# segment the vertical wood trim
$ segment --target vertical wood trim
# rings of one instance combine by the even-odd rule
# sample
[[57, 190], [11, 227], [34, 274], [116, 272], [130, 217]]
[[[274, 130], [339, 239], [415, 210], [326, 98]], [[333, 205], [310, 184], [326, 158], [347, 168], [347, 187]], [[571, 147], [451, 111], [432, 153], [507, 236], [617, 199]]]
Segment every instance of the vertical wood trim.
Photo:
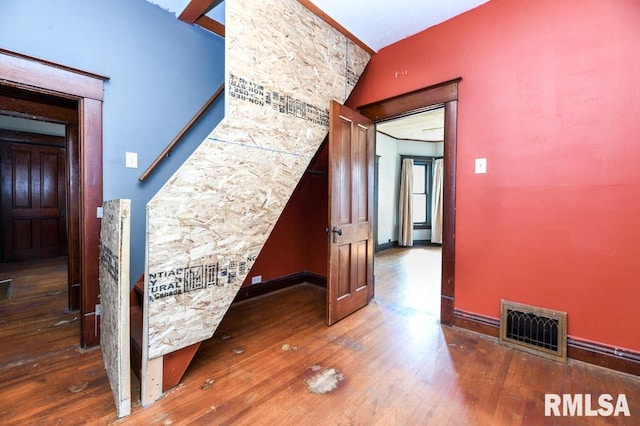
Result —
[[81, 235], [81, 274], [82, 278], [81, 299], [82, 313], [81, 329], [83, 340], [85, 346], [93, 346], [99, 344], [99, 326], [98, 319], [95, 314], [95, 307], [98, 302], [99, 287], [98, 283], [99, 269], [99, 239], [100, 221], [97, 217], [97, 208], [102, 206], [103, 197], [102, 166], [102, 102], [86, 98], [80, 102], [81, 131], [81, 146], [80, 150], [81, 166], [81, 215], [80, 219]]
[[443, 235], [442, 256], [441, 323], [448, 325], [453, 325], [454, 292], [455, 284], [455, 234], [456, 182], [457, 142], [456, 126], [457, 122], [457, 100], [445, 102], [444, 154], [445, 158], [444, 162], [443, 221]]
[[69, 310], [79, 310], [81, 301], [81, 284], [82, 279], [81, 275], [80, 242], [80, 189], [81, 185], [80, 181], [79, 132], [79, 127], [77, 123], [67, 124], [67, 210], [67, 225], [68, 259], [67, 263], [68, 269], [68, 283], [69, 299], [68, 297]]
[[102, 109], [103, 89], [105, 77], [6, 50], [0, 48], [0, 82], [24, 90], [78, 100], [79, 124], [80, 192], [80, 259], [81, 281], [80, 285], [81, 347], [96, 346], [99, 341], [98, 323], [95, 319], [95, 305], [99, 291], [98, 276], [98, 261], [100, 222], [96, 217], [97, 206], [102, 205]]
[[162, 396], [163, 376], [163, 356], [153, 359], [147, 359], [148, 353], [148, 344], [143, 347], [141, 378], [141, 403], [143, 407], [150, 405]]
[[441, 307], [440, 320], [441, 324], [449, 325], [453, 325], [454, 317], [453, 312], [454, 314], [454, 301], [453, 297], [447, 296], [443, 294], [441, 296], [441, 302], [440, 309]]
[[374, 219], [375, 211], [374, 201], [376, 198], [374, 176], [376, 158], [375, 151], [375, 125], [371, 120], [366, 130], [366, 154], [365, 158], [367, 174], [366, 178], [367, 196], [367, 212], [368, 232], [367, 259], [366, 263], [368, 270], [366, 271], [367, 275], [367, 288], [368, 286], [367, 304], [370, 303], [374, 296], [374, 249], [375, 245], [373, 227], [375, 223]]
[[456, 216], [455, 212], [456, 188], [457, 136], [457, 109], [458, 83], [461, 79], [457, 78], [451, 80], [379, 101], [358, 107], [361, 114], [377, 122], [409, 115], [431, 106], [443, 104], [445, 109], [444, 150], [445, 159], [444, 164], [443, 235], [442, 256], [441, 311], [441, 324], [452, 325], [454, 316], [455, 272], [455, 230]]
[[[147, 231], [145, 242], [145, 269], [143, 289], [142, 342], [141, 353], [141, 370], [140, 374], [141, 388], [141, 403], [143, 407], [147, 406], [151, 404], [162, 396], [163, 382], [163, 356], [154, 359], [150, 359], [149, 355], [150, 335], [149, 324], [150, 314], [149, 316], [150, 308], [149, 303], [151, 293], [149, 287], [149, 234]], [[147, 207], [146, 212], [145, 222], [149, 224], [149, 211]]]
[[[373, 201], [374, 205], [373, 216], [373, 236], [374, 258], [374, 271], [375, 269], [375, 253], [380, 251], [380, 247], [378, 243], [378, 222], [379, 190], [379, 161], [381, 156], [375, 154], [377, 151], [377, 138], [374, 137], [374, 151], [375, 156], [374, 165], [374, 178]], [[375, 289], [375, 275], [374, 277], [374, 291]]]

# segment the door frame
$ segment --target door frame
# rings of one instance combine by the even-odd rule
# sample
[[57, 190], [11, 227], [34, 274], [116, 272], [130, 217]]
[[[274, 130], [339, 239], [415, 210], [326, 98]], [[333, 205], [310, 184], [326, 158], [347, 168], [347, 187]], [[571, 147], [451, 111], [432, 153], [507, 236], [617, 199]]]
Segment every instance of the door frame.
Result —
[[76, 101], [78, 106], [79, 150], [79, 202], [69, 208], [77, 208], [79, 220], [80, 295], [80, 343], [82, 347], [96, 346], [99, 342], [99, 323], [96, 307], [99, 303], [99, 238], [101, 221], [97, 213], [102, 204], [103, 193], [102, 166], [102, 110], [104, 83], [108, 78], [100, 75], [83, 71], [0, 48], [0, 83], [37, 94], [49, 95]]
[[373, 120], [375, 123], [410, 115], [440, 105], [444, 106], [445, 110], [444, 125], [444, 143], [443, 220], [441, 303], [440, 323], [447, 325], [453, 325], [454, 311], [455, 267], [455, 231], [456, 217], [455, 212], [456, 198], [457, 120], [458, 85], [462, 78], [455, 78], [441, 83], [389, 98], [364, 105], [358, 108], [361, 114]]
[[[66, 208], [68, 260], [68, 310], [76, 310], [80, 309], [80, 284], [81, 278], [79, 236], [79, 184], [78, 107], [77, 102], [66, 99], [61, 103], [61, 99], [19, 90], [7, 93], [3, 89], [0, 93], [0, 111], [12, 116], [58, 123], [66, 126], [66, 132], [64, 144], [66, 149], [67, 165], [66, 173], [67, 177], [67, 204]], [[2, 131], [5, 140], [13, 140], [18, 143], [22, 143], [22, 133]], [[12, 88], [11, 86], [1, 85], [3, 87]], [[20, 98], [23, 94], [26, 98]]]

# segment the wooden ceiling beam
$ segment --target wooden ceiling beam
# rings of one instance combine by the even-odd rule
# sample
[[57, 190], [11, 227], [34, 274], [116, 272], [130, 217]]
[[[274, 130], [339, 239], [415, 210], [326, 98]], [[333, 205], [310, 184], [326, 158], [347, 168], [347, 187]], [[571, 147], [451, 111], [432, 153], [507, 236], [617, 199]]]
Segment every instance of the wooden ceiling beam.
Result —
[[344, 35], [350, 40], [360, 47], [364, 50], [371, 55], [375, 54], [375, 51], [354, 35], [332, 18], [310, 1], [308, 0], [298, 0], [298, 2], [327, 23], [332, 27]]
[[195, 22], [198, 25], [218, 35], [223, 38], [225, 37], [225, 26], [217, 21], [212, 19], [205, 15], [200, 16]]
[[191, 0], [180, 15], [177, 17], [182, 21], [190, 24], [194, 24], [199, 18], [205, 14], [210, 10], [222, 2], [222, 0]]

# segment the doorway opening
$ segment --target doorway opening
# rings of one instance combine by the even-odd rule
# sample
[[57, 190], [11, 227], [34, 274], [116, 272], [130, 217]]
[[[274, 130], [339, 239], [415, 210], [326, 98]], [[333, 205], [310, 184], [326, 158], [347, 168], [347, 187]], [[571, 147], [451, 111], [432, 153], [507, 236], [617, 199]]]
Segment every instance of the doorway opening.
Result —
[[26, 359], [35, 360], [42, 359], [79, 342], [80, 326], [78, 311], [80, 307], [80, 269], [78, 259], [79, 251], [78, 194], [77, 185], [71, 186], [79, 166], [77, 156], [71, 155], [78, 152], [78, 111], [77, 102], [0, 85], [0, 233], [2, 240], [0, 251], [0, 279], [9, 281], [11, 286], [0, 308], [4, 319], [0, 332], [6, 340], [12, 342], [11, 348], [3, 353], [2, 362], [8, 364]]
[[78, 153], [78, 107], [76, 101], [43, 94], [37, 94], [7, 86], [0, 86], [0, 175], [2, 194], [0, 204], [2, 213], [0, 231], [3, 243], [0, 249], [0, 261], [4, 264], [15, 262], [10, 268], [16, 274], [21, 264], [36, 271], [38, 261], [58, 258], [67, 270], [67, 282], [59, 291], [66, 295], [68, 311], [74, 311], [80, 308], [79, 216]]
[[0, 113], [14, 117], [35, 119], [40, 121], [64, 124], [66, 137], [66, 208], [63, 212], [67, 230], [68, 288], [68, 304], [71, 309], [79, 309], [78, 318], [80, 325], [80, 345], [85, 348], [99, 344], [98, 308], [99, 304], [98, 271], [100, 218], [98, 209], [102, 204], [102, 105], [105, 77], [6, 50], [0, 48], [0, 98], [4, 103], [0, 108]]
[[9, 281], [10, 287], [0, 308], [3, 314], [2, 335], [13, 343], [10, 350], [3, 354], [3, 362], [18, 362], [23, 358], [38, 359], [65, 347], [79, 343], [80, 324], [78, 311], [80, 307], [80, 285], [78, 201], [78, 110], [77, 101], [33, 93], [8, 86], [0, 85], [0, 211], [0, 232], [2, 239], [0, 250], [0, 279]]
[[444, 127], [443, 131], [444, 147], [443, 157], [442, 246], [440, 308], [440, 323], [446, 325], [453, 325], [454, 311], [455, 265], [455, 205], [457, 154], [457, 120], [458, 78], [411, 92], [365, 105], [358, 108], [361, 114], [377, 123], [392, 119], [408, 116], [442, 106], [444, 110]]
[[[376, 158], [374, 195], [376, 210], [374, 224], [374, 237], [376, 274], [392, 274], [397, 278], [393, 280], [381, 280], [382, 285], [376, 288], [377, 297], [384, 299], [403, 309], [409, 309], [438, 318], [440, 317], [441, 277], [442, 252], [441, 247], [441, 220], [442, 190], [436, 186], [443, 181], [437, 178], [438, 169], [433, 164], [444, 156], [444, 107], [440, 105], [425, 111], [376, 123]], [[412, 223], [401, 230], [401, 210], [406, 210], [403, 219]], [[401, 188], [406, 187], [410, 190], [401, 198]], [[403, 183], [403, 175], [411, 181]], [[405, 159], [411, 160], [408, 164]]]

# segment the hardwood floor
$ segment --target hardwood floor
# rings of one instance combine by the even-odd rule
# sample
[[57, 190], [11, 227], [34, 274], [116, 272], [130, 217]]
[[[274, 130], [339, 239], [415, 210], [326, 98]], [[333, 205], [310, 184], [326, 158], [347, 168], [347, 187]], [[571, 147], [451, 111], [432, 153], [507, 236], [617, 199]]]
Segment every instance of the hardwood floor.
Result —
[[51, 354], [66, 350], [79, 340], [79, 312], [68, 312], [67, 307], [67, 265], [65, 257], [61, 257], [34, 262], [28, 261], [0, 264], [0, 279], [11, 278], [13, 282], [9, 300], [0, 301], [0, 336], [2, 340], [2, 348], [0, 352], [0, 365], [3, 369], [12, 365], [27, 365], [47, 360]]
[[[0, 423], [4, 425], [144, 424], [157, 425], [205, 424], [314, 425], [394, 425], [637, 424], [640, 413], [640, 378], [630, 376], [576, 362], [561, 364], [499, 346], [495, 340], [461, 330], [440, 326], [429, 302], [420, 299], [423, 289], [402, 286], [412, 275], [398, 265], [404, 262], [429, 263], [416, 248], [391, 250], [376, 257], [376, 298], [370, 305], [331, 327], [325, 326], [325, 290], [314, 285], [302, 285], [233, 305], [214, 337], [204, 343], [180, 385], [167, 392], [162, 399], [144, 409], [136, 402], [129, 418], [117, 419], [99, 349], [84, 351], [76, 347], [79, 339], [78, 321], [65, 310], [67, 296], [49, 287], [56, 275], [59, 280], [65, 270], [54, 262], [33, 266], [24, 280], [14, 273], [14, 290], [12, 299], [0, 302]], [[591, 394], [626, 394], [631, 417], [544, 418], [544, 393]], [[31, 288], [35, 294], [19, 301], [20, 283]], [[139, 384], [133, 379], [133, 400], [139, 400]]]
[[391, 248], [375, 255], [375, 274], [376, 282], [375, 293], [378, 303], [388, 302], [391, 308], [396, 307], [401, 307], [409, 313], [413, 311], [434, 316], [439, 319], [440, 311], [441, 279], [441, 267], [442, 251], [440, 247], [426, 246], [409, 248]]

